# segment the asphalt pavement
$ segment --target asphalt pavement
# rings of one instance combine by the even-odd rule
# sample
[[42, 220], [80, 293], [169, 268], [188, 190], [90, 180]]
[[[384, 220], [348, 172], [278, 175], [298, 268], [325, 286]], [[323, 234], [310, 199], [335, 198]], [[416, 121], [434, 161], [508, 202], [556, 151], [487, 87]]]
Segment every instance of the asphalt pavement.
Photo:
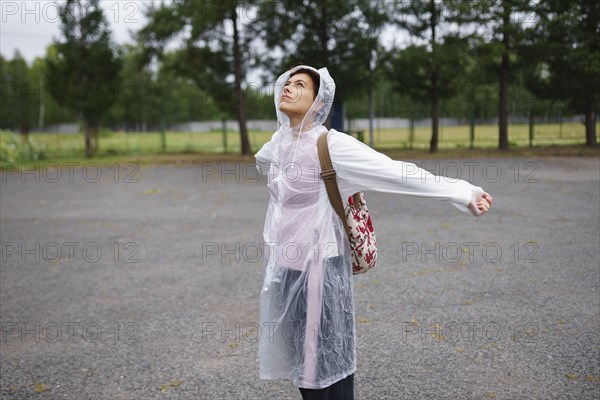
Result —
[[[102, 168], [92, 162], [73, 168], [46, 168], [37, 173], [1, 171], [0, 210], [1, 233], [0, 294], [0, 399], [301, 399], [299, 392], [290, 382], [259, 380], [256, 337], [266, 332], [258, 325], [259, 297], [264, 273], [262, 232], [269, 196], [265, 178], [258, 179], [252, 164], [220, 163], [144, 166], [124, 163]], [[600, 393], [600, 157], [412, 161], [437, 174], [466, 179], [488, 191], [495, 198], [491, 213], [477, 219], [442, 201], [371, 192], [366, 193], [379, 245], [378, 266], [367, 274], [354, 277], [358, 367], [355, 377], [355, 399], [599, 399]]]

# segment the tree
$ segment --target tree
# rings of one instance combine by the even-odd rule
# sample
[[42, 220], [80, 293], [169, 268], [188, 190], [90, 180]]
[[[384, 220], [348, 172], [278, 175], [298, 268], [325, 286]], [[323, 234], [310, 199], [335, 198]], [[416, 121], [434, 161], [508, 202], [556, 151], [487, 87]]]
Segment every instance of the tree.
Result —
[[1, 126], [10, 129], [18, 129], [22, 136], [24, 142], [28, 142], [28, 136], [33, 120], [35, 107], [38, 103], [36, 96], [40, 97], [38, 92], [32, 82], [30, 68], [17, 49], [12, 60], [6, 61], [2, 60], [1, 77], [2, 75], [2, 94], [1, 99], [2, 117]]
[[156, 83], [153, 79], [152, 72], [139, 63], [139, 58], [142, 50], [137, 46], [127, 44], [118, 48], [119, 57], [122, 61], [122, 67], [119, 79], [122, 89], [118, 92], [118, 97], [107, 114], [106, 121], [114, 127], [129, 130], [146, 131], [149, 124], [159, 122], [160, 110], [153, 105], [158, 102], [159, 98], [156, 88]]
[[[418, 87], [422, 85], [419, 89], [427, 91], [431, 107], [431, 115], [432, 131], [430, 143], [430, 152], [436, 152], [438, 147], [439, 127], [439, 75], [440, 63], [438, 59], [438, 49], [440, 38], [440, 25], [445, 23], [441, 7], [435, 0], [429, 0], [425, 2], [419, 1], [401, 1], [394, 4], [392, 9], [395, 16], [393, 20], [395, 24], [408, 31], [411, 35], [420, 39], [428, 40], [429, 50], [425, 47], [413, 47], [403, 55], [410, 58], [417, 56], [422, 66], [426, 66], [424, 70], [413, 64], [420, 71], [428, 75], [428, 77], [412, 75], [416, 80], [411, 84]], [[400, 86], [405, 86], [405, 69], [394, 69], [397, 75], [396, 80], [400, 82]], [[416, 97], [426, 101], [422, 96], [417, 95]]]
[[308, 0], [300, 2], [293, 0], [265, 1], [259, 3], [259, 10], [255, 22], [251, 27], [256, 37], [261, 37], [269, 52], [262, 54], [263, 61], [262, 65], [276, 76], [282, 71], [301, 63], [318, 67], [326, 66], [336, 80], [336, 90], [334, 106], [334, 127], [340, 129], [343, 122], [343, 100], [359, 94], [369, 87], [370, 67], [372, 61], [372, 50], [377, 49], [379, 34], [387, 17], [386, 9], [383, 2], [378, 1], [358, 0], [345, 1], [339, 0], [326, 1]]
[[571, 1], [548, 0], [540, 4], [536, 10], [537, 20], [527, 31], [527, 41], [523, 45], [523, 63], [528, 69], [528, 86], [537, 96], [558, 100], [567, 100], [574, 109], [583, 111], [585, 118], [586, 146], [596, 146], [596, 117], [598, 104], [600, 100], [600, 3], [595, 0]]
[[[108, 25], [98, 0], [90, 0], [86, 2], [79, 0], [68, 0], [64, 5], [59, 6], [61, 25], [62, 41], [57, 40], [53, 41], [54, 51], [50, 51], [46, 61], [46, 88], [59, 104], [77, 113], [85, 125], [85, 155], [89, 158], [97, 151], [99, 146], [97, 134], [103, 117], [114, 102], [120, 89], [118, 77], [122, 65], [111, 42]], [[92, 138], [96, 139], [92, 149]]]
[[474, 35], [478, 35], [483, 39], [481, 43], [480, 54], [486, 53], [486, 57], [481, 59], [483, 63], [494, 69], [499, 85], [498, 120], [499, 132], [498, 146], [501, 151], [509, 149], [508, 130], [509, 102], [509, 86], [514, 76], [512, 61], [518, 57], [517, 49], [522, 38], [523, 24], [530, 15], [532, 0], [457, 0], [449, 2], [449, 6], [454, 12], [453, 21], [466, 27], [475, 27]]
[[[401, 50], [393, 50], [387, 53], [384, 69], [388, 79], [402, 96], [403, 104], [407, 108], [412, 108], [414, 103], [430, 105], [430, 116], [432, 120], [432, 137], [430, 143], [430, 152], [437, 152], [437, 120], [439, 116], [439, 105], [441, 101], [456, 102], [469, 104], [473, 100], [472, 89], [469, 79], [473, 77], [476, 62], [470, 53], [471, 49], [467, 39], [454, 35], [447, 35], [442, 42], [436, 44], [436, 54], [435, 59], [438, 64], [433, 75], [431, 52], [427, 45], [411, 45]], [[413, 110], [411, 118], [417, 117]]]
[[11, 114], [8, 109], [8, 93], [7, 70], [7, 62], [1, 54], [0, 56], [0, 96], [0, 129], [4, 129], [9, 127], [9, 119]]
[[410, 87], [410, 92], [405, 92], [410, 97], [420, 102], [429, 102], [432, 131], [430, 143], [430, 152], [436, 152], [438, 148], [440, 104], [441, 100], [450, 99], [463, 103], [472, 118], [483, 111], [479, 91], [487, 89], [476, 84], [482, 74], [481, 61], [473, 56], [479, 50], [475, 45], [481, 37], [474, 32], [472, 22], [477, 22], [482, 10], [487, 10], [483, 3], [491, 7], [491, 2], [484, 0], [480, 2], [468, 0], [450, 0], [442, 2], [434, 0], [411, 1], [402, 0], [392, 3], [391, 10], [394, 16], [391, 21], [397, 26], [407, 31], [416, 42], [397, 54], [395, 49], [389, 53], [391, 61], [388, 65], [387, 72], [389, 79], [405, 91]]
[[[244, 66], [247, 55], [247, 44], [250, 39], [244, 35], [244, 26], [240, 24], [239, 9], [244, 6], [250, 8], [251, 2], [230, 0], [218, 1], [179, 0], [167, 5], [162, 3], [159, 7], [150, 7], [147, 13], [149, 22], [138, 34], [138, 39], [146, 48], [146, 59], [148, 63], [155, 57], [161, 61], [164, 57], [163, 49], [171, 40], [184, 33], [188, 36], [185, 40], [185, 46], [174, 53], [176, 60], [170, 64], [174, 70], [193, 79], [202, 90], [212, 96], [223, 111], [235, 114], [238, 120], [241, 143], [241, 151], [243, 155], [250, 155], [250, 147], [247, 130], [246, 116], [243, 98], [242, 83], [245, 75]], [[233, 91], [229, 82], [233, 75]]]

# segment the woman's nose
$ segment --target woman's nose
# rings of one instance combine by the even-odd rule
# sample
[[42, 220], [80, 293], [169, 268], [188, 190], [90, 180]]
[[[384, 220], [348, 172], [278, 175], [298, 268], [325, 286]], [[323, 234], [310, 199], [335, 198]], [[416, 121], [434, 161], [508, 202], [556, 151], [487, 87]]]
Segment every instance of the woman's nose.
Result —
[[292, 93], [291, 88], [291, 84], [290, 86], [289, 84], [284, 86], [284, 94], [288, 95]]

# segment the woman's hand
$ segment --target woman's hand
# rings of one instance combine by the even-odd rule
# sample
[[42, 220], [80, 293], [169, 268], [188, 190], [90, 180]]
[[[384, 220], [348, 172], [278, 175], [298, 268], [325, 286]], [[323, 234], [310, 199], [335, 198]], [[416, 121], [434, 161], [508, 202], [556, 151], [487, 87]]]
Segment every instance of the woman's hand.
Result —
[[488, 192], [483, 192], [482, 197], [477, 200], [476, 204], [471, 203], [468, 207], [475, 216], [479, 216], [484, 214], [488, 212], [492, 204], [493, 200], [492, 196], [487, 193]]

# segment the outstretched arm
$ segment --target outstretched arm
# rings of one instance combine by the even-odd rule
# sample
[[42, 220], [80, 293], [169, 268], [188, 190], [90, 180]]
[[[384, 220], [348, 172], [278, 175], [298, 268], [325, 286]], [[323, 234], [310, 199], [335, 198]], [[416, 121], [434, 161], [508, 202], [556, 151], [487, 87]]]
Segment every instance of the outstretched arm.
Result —
[[464, 180], [436, 176], [412, 163], [393, 160], [387, 156], [374, 150], [368, 146], [348, 135], [332, 130], [328, 136], [329, 151], [340, 182], [345, 181], [355, 190], [368, 190], [398, 194], [449, 201], [462, 211], [477, 216], [485, 214], [489, 209], [494, 199], [480, 187], [475, 186]]

